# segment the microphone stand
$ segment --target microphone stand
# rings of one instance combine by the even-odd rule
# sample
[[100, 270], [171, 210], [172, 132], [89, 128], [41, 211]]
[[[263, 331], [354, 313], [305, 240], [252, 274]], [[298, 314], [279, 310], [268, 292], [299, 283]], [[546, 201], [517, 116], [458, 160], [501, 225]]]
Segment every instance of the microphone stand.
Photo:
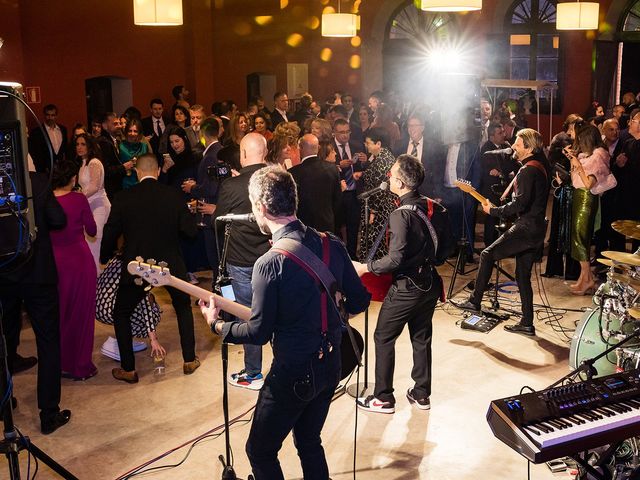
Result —
[[[364, 365], [364, 383], [355, 383], [346, 387], [346, 392], [352, 397], [356, 398], [365, 397], [373, 393], [375, 384], [369, 384], [368, 377], [368, 356], [369, 338], [368, 334], [369, 326], [369, 308], [368, 305], [364, 313], [364, 355], [363, 363]], [[369, 218], [370, 214], [369, 203], [369, 196], [363, 198], [364, 204], [364, 241], [365, 251], [368, 256], [369, 250]]]
[[[228, 387], [227, 377], [228, 371], [228, 343], [223, 341], [221, 347], [223, 390], [223, 408], [225, 441], [225, 456], [219, 454], [218, 458], [223, 467], [221, 480], [239, 480], [234, 470], [233, 465], [231, 449], [229, 429], [230, 429], [229, 420]], [[214, 284], [214, 289], [218, 294], [222, 295], [222, 284], [229, 281], [231, 278], [225, 275], [226, 267], [226, 259], [231, 227], [231, 222], [225, 222], [224, 239], [219, 265], [217, 278]], [[253, 476], [249, 475], [249, 480], [253, 480]], [[214, 224], [214, 234], [217, 231]], [[223, 312], [223, 316], [229, 315]]]

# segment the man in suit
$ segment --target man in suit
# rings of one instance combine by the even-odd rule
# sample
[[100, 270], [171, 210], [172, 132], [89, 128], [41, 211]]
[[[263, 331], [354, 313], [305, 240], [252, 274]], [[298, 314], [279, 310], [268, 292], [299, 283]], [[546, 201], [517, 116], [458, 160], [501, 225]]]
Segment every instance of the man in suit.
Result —
[[[252, 276], [254, 263], [270, 249], [269, 237], [261, 232], [256, 222], [233, 222], [227, 252], [227, 268], [237, 303], [250, 307], [252, 303]], [[240, 145], [240, 158], [241, 168], [239, 175], [225, 180], [220, 187], [219, 200], [214, 217], [230, 214], [243, 214], [252, 212], [248, 189], [249, 181], [253, 173], [266, 166], [265, 161], [268, 146], [263, 135], [256, 133], [249, 133], [242, 138]], [[232, 385], [253, 390], [259, 390], [265, 382], [262, 373], [262, 347], [258, 345], [244, 344], [244, 368], [238, 372], [230, 374], [228, 380]]]
[[191, 148], [194, 153], [202, 153], [204, 149], [200, 141], [200, 125], [205, 117], [204, 107], [199, 104], [194, 104], [189, 108], [190, 118], [190, 126], [185, 129]]
[[270, 113], [271, 119], [271, 126], [272, 132], [276, 128], [279, 123], [285, 122], [289, 121], [287, 113], [289, 106], [288, 97], [285, 92], [276, 92], [274, 95], [274, 110]]
[[150, 116], [142, 119], [143, 133], [151, 145], [153, 152], [158, 153], [160, 149], [160, 140], [166, 128], [166, 122], [163, 116], [164, 109], [162, 100], [158, 98], [155, 98], [150, 101]]
[[340, 177], [346, 187], [342, 193], [341, 210], [342, 215], [338, 215], [337, 228], [345, 226], [346, 233], [343, 237], [351, 258], [356, 259], [357, 240], [360, 218], [360, 203], [357, 197], [357, 182], [362, 174], [363, 166], [367, 160], [362, 144], [355, 143], [350, 140], [352, 130], [347, 120], [338, 117], [333, 124], [334, 147], [336, 154], [336, 163], [340, 168]]
[[[57, 107], [52, 104], [48, 104], [43, 108], [44, 120], [44, 130], [46, 134], [46, 139], [42, 128], [38, 127], [31, 130], [28, 137], [28, 149], [34, 162], [35, 167], [37, 172], [50, 172], [53, 160], [53, 165], [63, 159], [68, 147], [67, 130], [63, 125], [59, 125], [56, 121], [58, 113]], [[52, 160], [49, 149], [50, 144], [53, 156]]]
[[[104, 227], [101, 249], [101, 260], [104, 264], [112, 257], [121, 234], [124, 238], [123, 269], [113, 311], [115, 331], [121, 358], [121, 368], [114, 368], [111, 373], [115, 379], [131, 383], [138, 383], [133, 351], [130, 318], [134, 309], [145, 294], [144, 286], [135, 285], [133, 277], [126, 270], [127, 264], [138, 256], [167, 262], [173, 276], [185, 280], [187, 271], [179, 245], [179, 236], [196, 237], [197, 231], [194, 217], [189, 213], [182, 194], [171, 187], [161, 184], [157, 180], [160, 171], [156, 157], [149, 153], [138, 158], [135, 169], [140, 183], [127, 190], [122, 191], [115, 197], [108, 220]], [[183, 374], [191, 374], [201, 365], [195, 353], [194, 325], [189, 296], [173, 287], [166, 287], [176, 312], [183, 358]]]
[[350, 141], [355, 144], [359, 145], [360, 150], [364, 151], [364, 137], [361, 129], [357, 123], [348, 120], [348, 114], [346, 108], [342, 105], [338, 104], [331, 107], [328, 112], [327, 118], [329, 118], [333, 126], [337, 120], [340, 119], [347, 121], [350, 129]]
[[320, 231], [335, 232], [335, 214], [341, 206], [341, 192], [339, 174], [336, 167], [318, 158], [319, 142], [317, 136], [310, 134], [305, 134], [300, 141], [301, 164], [295, 166], [289, 170], [298, 187], [298, 216], [303, 223]]
[[21, 326], [21, 306], [23, 302], [31, 321], [36, 339], [37, 353], [39, 361], [37, 384], [37, 398], [40, 411], [41, 428], [42, 434], [49, 434], [69, 421], [71, 414], [69, 410], [60, 410], [61, 384], [59, 314], [56, 265], [54, 260], [49, 231], [64, 228], [67, 220], [64, 211], [55, 198], [49, 186], [49, 179], [45, 174], [30, 173], [34, 205], [35, 222], [38, 232], [32, 247], [32, 255], [26, 262], [16, 267], [10, 265], [0, 273], [0, 303], [2, 307], [2, 323], [6, 339], [8, 368], [10, 373], [14, 373]]
[[116, 122], [118, 118], [114, 112], [108, 112], [103, 115], [101, 122], [102, 128], [101, 133], [97, 140], [99, 144], [102, 156], [101, 160], [104, 166], [105, 178], [104, 182], [107, 195], [112, 203], [116, 193], [122, 189], [122, 180], [126, 173], [126, 169], [124, 165], [120, 163], [119, 156], [119, 144], [116, 136], [118, 132], [118, 128]]
[[[218, 153], [222, 147], [218, 137], [224, 132], [221, 119], [212, 115], [201, 123], [200, 130], [205, 140], [205, 146], [203, 157], [198, 166], [197, 181], [187, 180], [182, 185], [182, 190], [194, 198], [205, 199], [205, 203], [198, 206], [198, 212], [204, 215], [203, 222], [207, 225], [211, 225], [212, 216], [215, 212], [218, 201], [218, 193], [221, 182], [210, 174], [211, 170], [215, 169], [218, 164]], [[218, 265], [218, 258], [215, 234], [212, 228], [204, 228], [206, 252], [209, 264], [214, 274], [214, 284]]]

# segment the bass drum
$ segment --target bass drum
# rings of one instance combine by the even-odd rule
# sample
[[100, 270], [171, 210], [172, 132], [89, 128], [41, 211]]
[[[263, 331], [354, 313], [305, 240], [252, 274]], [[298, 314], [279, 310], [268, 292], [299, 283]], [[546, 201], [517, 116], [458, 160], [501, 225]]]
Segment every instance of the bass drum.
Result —
[[[578, 324], [571, 342], [569, 364], [572, 369], [577, 368], [583, 360], [592, 358], [598, 355], [614, 344], [619, 341], [614, 338], [605, 339], [600, 323], [601, 311], [599, 307], [593, 310], [585, 312], [582, 318]], [[596, 361], [594, 365], [597, 371], [596, 377], [616, 373], [617, 359], [615, 351]], [[619, 330], [620, 324], [619, 320], [614, 314], [609, 314], [610, 330]], [[606, 317], [602, 314], [602, 322], [605, 322]], [[581, 377], [586, 380], [586, 374], [582, 373]]]

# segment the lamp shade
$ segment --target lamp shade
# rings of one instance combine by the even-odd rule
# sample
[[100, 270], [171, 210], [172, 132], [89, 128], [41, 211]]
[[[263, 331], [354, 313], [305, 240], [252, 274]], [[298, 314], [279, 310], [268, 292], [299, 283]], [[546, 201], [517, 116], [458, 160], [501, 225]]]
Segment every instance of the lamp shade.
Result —
[[321, 34], [325, 37], [352, 37], [356, 36], [358, 23], [357, 15], [349, 13], [327, 13], [322, 15], [322, 23]]
[[599, 5], [597, 2], [569, 2], [565, 3], [558, 3], [556, 16], [557, 20], [556, 25], [557, 30], [587, 30], [598, 29]]
[[459, 12], [477, 10], [482, 10], [482, 0], [418, 0], [420, 10], [442, 12]]
[[174, 26], [183, 24], [182, 0], [134, 0], [134, 24], [146, 26]]

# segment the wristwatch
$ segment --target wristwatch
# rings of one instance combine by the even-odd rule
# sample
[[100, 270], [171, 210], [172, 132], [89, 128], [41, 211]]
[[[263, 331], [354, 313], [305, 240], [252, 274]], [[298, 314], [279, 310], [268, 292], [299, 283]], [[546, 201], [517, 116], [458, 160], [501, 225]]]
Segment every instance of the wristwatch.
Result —
[[223, 319], [219, 318], [211, 324], [211, 331], [216, 334], [221, 336], [221, 331], [220, 334], [217, 330], [217, 325], [219, 324], [223, 324], [225, 323]]

